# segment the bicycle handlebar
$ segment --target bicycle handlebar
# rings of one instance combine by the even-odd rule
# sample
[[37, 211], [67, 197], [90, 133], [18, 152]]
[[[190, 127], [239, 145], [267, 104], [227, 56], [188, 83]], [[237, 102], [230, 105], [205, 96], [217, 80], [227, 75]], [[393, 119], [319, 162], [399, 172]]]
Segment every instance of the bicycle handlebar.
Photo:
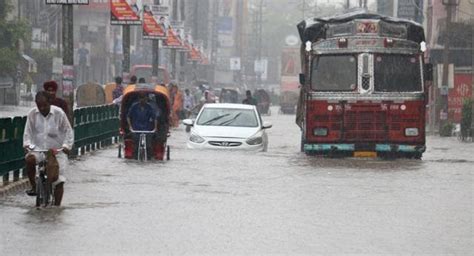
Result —
[[[28, 152], [34, 152], [45, 153], [49, 151], [50, 149], [47, 150], [43, 149], [35, 149], [34, 145], [31, 149], [31, 146], [28, 150]], [[56, 152], [59, 152], [63, 151], [64, 148], [60, 147], [62, 148], [52, 149]]]
[[144, 131], [134, 130], [130, 132], [133, 133], [139, 133], [139, 134], [143, 133], [147, 134], [148, 133], [155, 133], [156, 132], [156, 128], [155, 130], [149, 131]]

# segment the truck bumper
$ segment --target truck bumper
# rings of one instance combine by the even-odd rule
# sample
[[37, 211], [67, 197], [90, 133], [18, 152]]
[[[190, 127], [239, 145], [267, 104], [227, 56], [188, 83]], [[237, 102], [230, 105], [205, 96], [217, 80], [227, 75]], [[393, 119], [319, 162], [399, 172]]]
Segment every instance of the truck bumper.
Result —
[[320, 154], [341, 153], [350, 154], [361, 151], [366, 152], [374, 152], [382, 154], [387, 153], [416, 154], [422, 154], [426, 149], [426, 145], [418, 145], [396, 144], [373, 144], [361, 146], [360, 145], [352, 144], [336, 143], [338, 144], [304, 144], [304, 152], [308, 154]]

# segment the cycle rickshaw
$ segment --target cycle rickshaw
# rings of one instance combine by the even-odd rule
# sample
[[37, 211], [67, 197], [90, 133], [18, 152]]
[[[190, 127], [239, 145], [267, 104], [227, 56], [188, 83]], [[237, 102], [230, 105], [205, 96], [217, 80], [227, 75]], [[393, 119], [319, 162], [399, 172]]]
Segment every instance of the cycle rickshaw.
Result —
[[240, 103], [241, 101], [241, 97], [239, 92], [238, 89], [226, 88], [222, 88], [219, 99], [220, 104], [221, 103]]
[[[122, 157], [123, 150], [123, 156], [127, 159], [137, 159], [142, 161], [154, 158], [158, 160], [163, 160], [165, 156], [168, 161], [170, 156], [169, 146], [167, 146], [167, 139], [169, 135], [170, 107], [169, 93], [166, 86], [146, 84], [137, 84], [135, 85], [130, 85], [124, 89], [124, 93], [121, 104], [120, 113], [120, 134], [123, 142], [119, 144], [119, 151], [118, 156]], [[128, 113], [133, 104], [137, 102], [144, 95], [156, 116], [157, 124], [154, 130], [148, 131], [130, 131], [127, 119]]]

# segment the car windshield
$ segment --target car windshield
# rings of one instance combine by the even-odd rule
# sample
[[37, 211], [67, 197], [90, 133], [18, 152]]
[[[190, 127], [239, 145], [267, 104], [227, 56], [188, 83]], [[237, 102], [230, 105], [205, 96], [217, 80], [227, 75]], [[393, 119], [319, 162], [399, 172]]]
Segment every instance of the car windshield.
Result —
[[357, 62], [355, 56], [351, 55], [323, 55], [313, 60], [311, 78], [311, 89], [318, 91], [352, 91], [356, 89], [357, 73]]
[[258, 127], [258, 120], [255, 111], [250, 109], [240, 109], [218, 108], [205, 108], [200, 115], [197, 121], [197, 125], [210, 126], [220, 126], [243, 127]]
[[421, 75], [420, 58], [410, 55], [380, 54], [375, 56], [374, 74], [375, 72], [375, 91], [384, 92], [406, 92], [421, 91]]

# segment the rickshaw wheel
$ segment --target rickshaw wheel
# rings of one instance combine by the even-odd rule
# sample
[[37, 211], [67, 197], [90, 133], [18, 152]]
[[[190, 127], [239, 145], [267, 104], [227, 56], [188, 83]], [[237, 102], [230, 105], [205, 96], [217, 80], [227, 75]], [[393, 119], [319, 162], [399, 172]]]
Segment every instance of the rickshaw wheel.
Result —
[[122, 158], [122, 146], [123, 145], [119, 144], [118, 151], [118, 158]]

